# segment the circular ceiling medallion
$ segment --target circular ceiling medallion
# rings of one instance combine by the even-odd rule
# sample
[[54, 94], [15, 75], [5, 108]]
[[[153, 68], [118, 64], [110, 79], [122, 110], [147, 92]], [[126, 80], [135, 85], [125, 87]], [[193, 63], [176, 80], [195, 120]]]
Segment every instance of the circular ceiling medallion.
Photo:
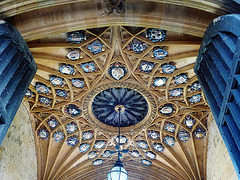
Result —
[[[120, 127], [125, 127], [134, 125], [138, 123], [144, 119], [148, 111], [148, 105], [146, 100], [141, 94], [136, 91], [132, 89], [126, 88], [121, 88], [115, 87], [113, 88], [107, 89], [97, 94], [93, 100], [92, 105], [92, 111], [95, 117], [100, 121], [105, 124], [112, 126], [117, 127], [120, 125]], [[120, 123], [119, 121], [120, 118]]]
[[152, 96], [144, 89], [140, 87], [136, 84], [125, 82], [116, 82], [114, 83], [109, 83], [101, 85], [96, 88], [89, 93], [86, 97], [83, 106], [83, 110], [84, 114], [90, 123], [94, 125], [98, 128], [106, 132], [112, 131], [116, 132], [116, 129], [119, 125], [119, 113], [120, 115], [120, 122], [121, 132], [129, 134], [130, 133], [138, 131], [144, 128], [146, 124], [150, 124], [154, 120], [156, 113], [156, 104]]

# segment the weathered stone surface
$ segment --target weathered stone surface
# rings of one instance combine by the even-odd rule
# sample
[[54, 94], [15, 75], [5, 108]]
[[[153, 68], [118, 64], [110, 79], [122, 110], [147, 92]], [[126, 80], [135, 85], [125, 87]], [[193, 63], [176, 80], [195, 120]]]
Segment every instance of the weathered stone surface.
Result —
[[29, 113], [27, 109], [23, 103], [22, 103], [9, 129], [0, 149], [0, 180], [32, 180], [37, 179], [37, 163], [33, 132], [32, 131], [32, 126], [31, 126]]
[[216, 122], [214, 120], [210, 123], [209, 130], [208, 150], [207, 157], [207, 179], [210, 180], [237, 180], [238, 178], [234, 168], [231, 160], [224, 143], [222, 138], [219, 132]]

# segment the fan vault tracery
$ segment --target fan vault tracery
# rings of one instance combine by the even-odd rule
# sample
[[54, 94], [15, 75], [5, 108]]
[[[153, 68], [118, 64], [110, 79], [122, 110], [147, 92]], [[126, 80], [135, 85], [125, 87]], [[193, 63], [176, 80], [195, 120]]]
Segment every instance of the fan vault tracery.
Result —
[[47, 37], [27, 43], [38, 66], [38, 70], [26, 96], [29, 102], [35, 118], [34, 127], [38, 152], [39, 170], [39, 179], [83, 179], [88, 173], [99, 172], [95, 168], [106, 167], [106, 174], [115, 160], [116, 155], [109, 152], [115, 148], [117, 132], [114, 128], [106, 125], [102, 127], [89, 114], [92, 108], [91, 103], [96, 94], [112, 87], [135, 89], [148, 100], [149, 111], [143, 124], [122, 128], [123, 137], [121, 149], [129, 148], [130, 152], [122, 156], [125, 166], [130, 175], [136, 173], [133, 167], [137, 165], [146, 166], [153, 179], [159, 179], [159, 173], [163, 174], [166, 179], [204, 179], [205, 175], [206, 161], [205, 157], [207, 139], [203, 138], [207, 130], [207, 120], [209, 109], [203, 95], [201, 88], [193, 71], [193, 67], [201, 39], [179, 33], [156, 29], [136, 27], [121, 27], [117, 26], [85, 30], [76, 33], [62, 34]]

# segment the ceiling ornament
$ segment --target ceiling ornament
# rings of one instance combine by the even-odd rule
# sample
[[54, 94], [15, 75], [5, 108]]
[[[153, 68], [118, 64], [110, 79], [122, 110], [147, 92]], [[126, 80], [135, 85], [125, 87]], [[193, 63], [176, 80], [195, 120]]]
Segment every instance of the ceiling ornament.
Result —
[[55, 129], [57, 127], [58, 123], [55, 117], [53, 116], [51, 116], [48, 122], [48, 124], [51, 129]]
[[175, 83], [178, 84], [182, 84], [187, 82], [188, 77], [185, 75], [180, 75], [175, 78]]
[[158, 78], [154, 80], [154, 86], [158, 87], [163, 86], [166, 84], [167, 78], [163, 77], [162, 78]]
[[33, 92], [29, 89], [28, 88], [25, 94], [25, 97], [30, 98], [28, 99], [32, 98], [33, 93], [31, 93]]
[[110, 76], [115, 79], [118, 80], [122, 79], [126, 74], [127, 72], [126, 68], [122, 64], [117, 62], [110, 66], [109, 71]]
[[61, 65], [63, 66], [59, 66], [59, 71], [64, 74], [70, 75], [71, 74], [75, 74], [75, 72], [73, 68], [71, 66], [67, 65]]
[[147, 47], [148, 46], [144, 43], [138, 40], [134, 39], [132, 43], [130, 44], [129, 44], [128, 48], [129, 50], [133, 50], [136, 54], [142, 53]]
[[114, 109], [119, 105], [120, 105], [124, 108], [123, 112], [120, 112], [121, 121], [120, 124], [121, 127], [125, 127], [134, 125], [138, 123], [144, 119], [148, 111], [148, 106], [147, 102], [143, 96], [141, 94], [134, 90], [126, 88], [111, 88], [103, 91], [97, 94], [94, 98], [92, 104], [92, 110], [95, 117], [101, 122], [111, 126], [117, 127], [118, 125], [118, 117], [119, 113]]
[[73, 133], [77, 130], [77, 125], [73, 122], [69, 124], [67, 124], [66, 129], [68, 134]]
[[55, 132], [54, 135], [54, 140], [57, 142], [59, 142], [63, 140], [64, 136], [64, 134], [63, 133], [59, 131], [60, 132]]
[[159, 139], [159, 134], [155, 131], [151, 130], [153, 131], [148, 131], [148, 134], [150, 138], [155, 139]]
[[184, 124], [189, 128], [193, 128], [191, 127], [193, 126], [195, 122], [191, 117], [190, 115], [187, 115], [185, 118]]
[[125, 12], [125, 0], [106, 0], [102, 1], [104, 2], [104, 7], [105, 7], [103, 11], [103, 15], [102, 13], [103, 16], [107, 15], [107, 16], [113, 13], [116, 14], [118, 14], [123, 15]]
[[164, 65], [162, 66], [162, 70], [164, 74], [170, 74], [174, 72], [176, 68], [176, 66], [169, 64]]
[[149, 29], [148, 31], [147, 29], [146, 38], [150, 38], [148, 39], [155, 43], [156, 42], [162, 41], [165, 40], [166, 36], [166, 30], [158, 29]]
[[188, 132], [184, 131], [180, 131], [178, 134], [179, 139], [184, 142], [186, 142], [189, 138], [190, 136]]
[[81, 110], [80, 109], [77, 105], [73, 104], [68, 104], [70, 105], [66, 105], [64, 112], [73, 117], [76, 116], [80, 115], [81, 114]]
[[40, 93], [47, 94], [48, 95], [50, 91], [48, 87], [42, 84], [37, 84], [36, 87], [37, 92]]
[[47, 139], [49, 134], [47, 130], [43, 129], [40, 129], [38, 133], [38, 134], [41, 139]]
[[81, 153], [85, 153], [86, 152], [90, 149], [90, 145], [86, 143], [84, 143], [80, 145], [79, 150]]
[[201, 86], [199, 82], [194, 82], [190, 87], [190, 91], [192, 91], [192, 92], [201, 90]]
[[163, 152], [164, 150], [164, 146], [163, 148], [162, 144], [154, 142], [153, 144], [153, 148], [157, 151], [159, 152]]
[[98, 41], [96, 41], [92, 43], [88, 48], [89, 49], [91, 53], [95, 54], [95, 55], [102, 52], [103, 48], [102, 44]]
[[150, 73], [153, 69], [155, 65], [153, 64], [155, 63], [147, 62], [142, 62], [140, 65], [140, 70], [146, 73]]
[[58, 86], [64, 86], [64, 83], [62, 78], [54, 76], [52, 76], [48, 78], [51, 80], [49, 81], [53, 84], [51, 85]]
[[81, 64], [81, 68], [82, 68], [84, 72], [89, 73], [95, 71], [95, 64], [92, 62], [88, 62], [90, 63]]
[[153, 56], [157, 59], [161, 60], [165, 58], [168, 54], [168, 52], [164, 50], [159, 48], [159, 49], [154, 50], [153, 52]]
[[197, 128], [194, 133], [194, 134], [197, 139], [201, 139], [206, 135], [206, 131], [202, 128]]
[[141, 161], [143, 165], [150, 166], [152, 165], [152, 162], [146, 159], [142, 159]]
[[69, 42], [73, 42], [77, 44], [81, 43], [82, 41], [87, 39], [87, 38], [83, 31], [74, 31], [76, 32], [71, 32], [67, 33], [67, 38]]
[[57, 89], [56, 90], [56, 95], [60, 97], [67, 98], [67, 96], [68, 96], [66, 91], [65, 90]]
[[94, 159], [97, 155], [96, 151], [91, 151], [90, 153], [89, 151], [88, 158], [89, 159]]
[[70, 60], [74, 61], [79, 59], [80, 57], [80, 53], [77, 51], [72, 51], [68, 53], [67, 56]]
[[[114, 108], [119, 102], [123, 103], [123, 106], [126, 106], [124, 114], [121, 112], [121, 127], [126, 127], [121, 129], [123, 133], [133, 133], [131, 126], [134, 125], [136, 129], [133, 131], [138, 131], [144, 128], [145, 125], [150, 124], [153, 120], [156, 114], [156, 105], [154, 100], [150, 94], [147, 91], [136, 84], [125, 82], [111, 82], [97, 87], [90, 92], [86, 97], [84, 101], [83, 108], [83, 112], [86, 118], [90, 123], [96, 127], [101, 129], [106, 132], [110, 130], [114, 131], [114, 128], [109, 129], [109, 126], [117, 127], [118, 123], [116, 112]], [[138, 102], [136, 101], [136, 97], [142, 101]], [[141, 103], [141, 107], [135, 103]], [[142, 107], [145, 107], [145, 111], [142, 111]], [[129, 118], [133, 119], [135, 121], [129, 121]], [[103, 100], [107, 97], [107, 101]], [[135, 97], [133, 95], [133, 94], [138, 95]], [[129, 107], [132, 110], [128, 110]], [[137, 109], [134, 111], [135, 107]]]
[[78, 144], [78, 139], [75, 137], [69, 137], [67, 140], [67, 145], [72, 147], [76, 146], [77, 142]]
[[169, 136], [168, 136], [164, 138], [164, 142], [169, 146], [174, 146], [175, 144], [175, 139], [173, 137]]
[[51, 100], [48, 98], [43, 96], [39, 96], [39, 101], [40, 103], [45, 105], [46, 106], [50, 106], [51, 104]]
[[72, 85], [77, 88], [83, 88], [84, 86], [84, 82], [83, 81], [79, 79], [74, 78], [70, 81], [72, 81]]
[[200, 102], [202, 97], [201, 94], [196, 94], [198, 95], [194, 95], [188, 100], [192, 103], [195, 103]]

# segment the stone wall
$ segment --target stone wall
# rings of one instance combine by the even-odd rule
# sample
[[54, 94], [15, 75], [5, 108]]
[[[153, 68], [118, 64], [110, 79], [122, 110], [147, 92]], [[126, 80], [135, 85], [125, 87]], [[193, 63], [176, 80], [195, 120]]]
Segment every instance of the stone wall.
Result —
[[207, 161], [207, 180], [237, 180], [238, 178], [234, 168], [232, 164], [231, 160], [218, 129], [216, 122], [213, 119], [211, 123], [210, 123], [208, 128], [209, 132], [208, 148]]
[[29, 113], [26, 107], [27, 104], [22, 103], [14, 119], [0, 148], [0, 180], [33, 180], [37, 179], [37, 163], [33, 132], [32, 131], [32, 127], [30, 123], [30, 118]]

